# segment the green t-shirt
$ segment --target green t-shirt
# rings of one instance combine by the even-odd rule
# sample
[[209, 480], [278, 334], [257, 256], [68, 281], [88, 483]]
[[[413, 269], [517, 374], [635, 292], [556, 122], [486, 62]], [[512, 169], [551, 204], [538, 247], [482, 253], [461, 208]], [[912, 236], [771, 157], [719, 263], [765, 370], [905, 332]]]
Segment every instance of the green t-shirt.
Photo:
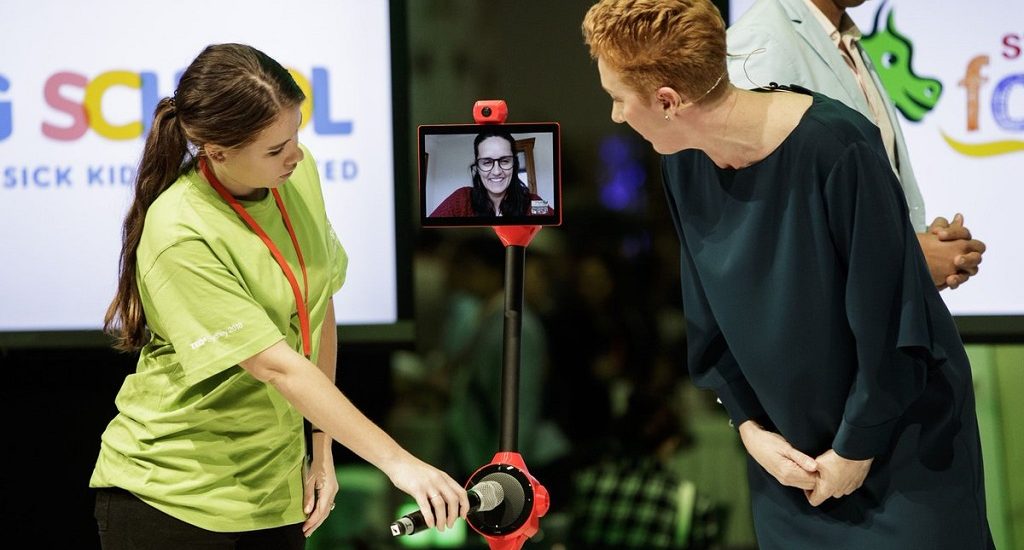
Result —
[[[167, 514], [211, 531], [230, 532], [270, 528], [304, 521], [301, 474], [304, 454], [302, 416], [271, 386], [252, 377], [237, 364], [283, 339], [301, 354], [301, 336], [293, 290], [266, 245], [195, 170], [179, 178], [149, 207], [138, 252], [137, 281], [152, 339], [141, 351], [136, 373], [127, 377], [115, 400], [119, 413], [103, 432], [100, 453], [89, 485], [93, 487], [122, 487]], [[315, 162], [307, 150], [304, 159], [280, 191], [301, 248], [308, 275], [308, 302], [314, 361], [319, 353], [320, 332], [329, 300], [344, 282], [348, 259], [327, 218]], [[302, 274], [293, 245], [271, 193], [263, 200], [242, 203], [279, 248], [302, 287]]]

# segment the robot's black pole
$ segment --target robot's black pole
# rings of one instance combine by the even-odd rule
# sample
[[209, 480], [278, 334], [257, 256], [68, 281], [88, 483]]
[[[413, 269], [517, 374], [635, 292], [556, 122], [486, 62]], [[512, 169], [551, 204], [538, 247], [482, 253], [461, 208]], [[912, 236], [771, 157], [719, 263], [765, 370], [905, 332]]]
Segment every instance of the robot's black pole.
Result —
[[499, 451], [517, 452], [519, 382], [522, 318], [524, 287], [525, 246], [510, 245], [506, 247], [503, 357], [502, 371], [500, 433]]

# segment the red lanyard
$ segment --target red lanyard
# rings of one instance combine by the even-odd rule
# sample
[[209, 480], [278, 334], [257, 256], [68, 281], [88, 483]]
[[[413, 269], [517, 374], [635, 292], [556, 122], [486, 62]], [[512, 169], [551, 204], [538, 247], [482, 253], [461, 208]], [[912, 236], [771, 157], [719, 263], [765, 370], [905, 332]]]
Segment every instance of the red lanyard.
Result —
[[223, 185], [208, 166], [204, 159], [200, 159], [199, 164], [201, 171], [211, 185], [220, 195], [264, 242], [276, 260], [292, 288], [298, 312], [304, 355], [308, 358], [312, 357], [311, 338], [307, 304], [308, 298], [308, 281], [306, 268], [301, 250], [295, 232], [291, 223], [284, 203], [279, 193], [275, 188], [271, 190], [295, 250], [302, 273], [304, 292], [300, 292], [296, 277], [280, 251], [269, 236], [239, 202]]

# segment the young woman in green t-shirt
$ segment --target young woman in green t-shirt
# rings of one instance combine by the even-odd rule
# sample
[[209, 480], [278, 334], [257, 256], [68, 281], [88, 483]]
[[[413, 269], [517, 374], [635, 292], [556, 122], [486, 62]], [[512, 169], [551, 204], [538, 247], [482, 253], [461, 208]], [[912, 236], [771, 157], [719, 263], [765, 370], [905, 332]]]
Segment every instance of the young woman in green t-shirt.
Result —
[[[174, 95], [159, 101], [138, 172], [135, 195], [124, 224], [119, 283], [104, 323], [120, 349], [140, 352], [137, 372], [126, 379], [116, 400], [119, 411], [106, 430], [90, 485], [98, 489], [96, 514], [103, 548], [302, 548], [304, 540], [328, 517], [339, 489], [331, 450], [332, 438], [382, 470], [396, 486], [416, 499], [428, 524], [442, 530], [468, 511], [467, 493], [450, 476], [412, 456], [356, 409], [334, 384], [337, 347], [333, 295], [344, 281], [347, 258], [327, 219], [315, 163], [297, 140], [304, 94], [283, 66], [253, 47], [234, 43], [208, 46], [184, 72]], [[307, 465], [303, 416], [312, 424], [312, 461]]]

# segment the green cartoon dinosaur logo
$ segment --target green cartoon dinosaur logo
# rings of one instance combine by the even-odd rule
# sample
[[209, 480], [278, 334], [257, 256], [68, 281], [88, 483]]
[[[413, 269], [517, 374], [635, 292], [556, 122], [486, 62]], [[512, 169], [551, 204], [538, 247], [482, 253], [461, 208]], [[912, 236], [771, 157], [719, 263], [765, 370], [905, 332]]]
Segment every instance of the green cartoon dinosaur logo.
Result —
[[880, 20], [884, 7], [884, 3], [876, 13], [874, 30], [860, 42], [874, 65], [883, 86], [899, 111], [910, 121], [919, 122], [937, 103], [942, 91], [942, 82], [932, 78], [921, 77], [915, 74], [911, 66], [913, 49], [911, 41], [896, 31], [894, 24], [893, 11], [889, 12], [885, 29], [880, 29]]

